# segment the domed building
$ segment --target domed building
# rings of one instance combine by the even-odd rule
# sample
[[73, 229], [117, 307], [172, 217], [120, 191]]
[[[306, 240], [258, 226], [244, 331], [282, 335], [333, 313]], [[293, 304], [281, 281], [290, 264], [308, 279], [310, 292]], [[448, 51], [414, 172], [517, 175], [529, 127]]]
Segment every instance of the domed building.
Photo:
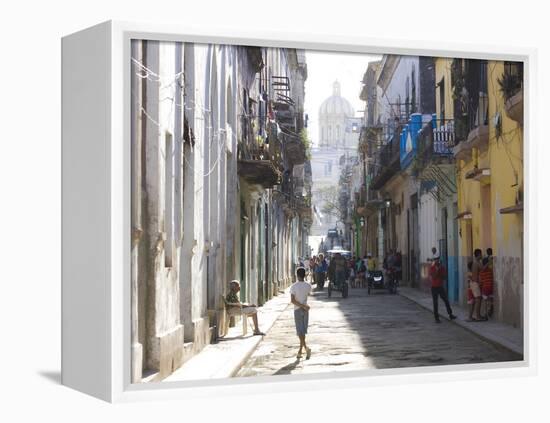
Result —
[[338, 218], [333, 215], [324, 213], [323, 209], [327, 201], [323, 194], [323, 190], [338, 184], [344, 157], [350, 158], [357, 155], [357, 147], [361, 123], [361, 118], [354, 118], [354, 110], [350, 102], [341, 96], [340, 82], [336, 81], [333, 84], [333, 93], [321, 105], [319, 109], [319, 129], [317, 145], [312, 148], [312, 156], [311, 160], [313, 184], [312, 189], [312, 204], [314, 204], [314, 222], [310, 230], [311, 235], [325, 239], [329, 230], [336, 228], [340, 230], [345, 230], [343, 226], [338, 226]]
[[[351, 130], [351, 126], [356, 119], [354, 119], [354, 111], [350, 102], [341, 96], [341, 89], [339, 81], [333, 82], [333, 94], [322, 103], [319, 109], [319, 146], [322, 147], [344, 148], [353, 146], [351, 144], [356, 137], [350, 137]], [[357, 142], [355, 139], [355, 146]]]

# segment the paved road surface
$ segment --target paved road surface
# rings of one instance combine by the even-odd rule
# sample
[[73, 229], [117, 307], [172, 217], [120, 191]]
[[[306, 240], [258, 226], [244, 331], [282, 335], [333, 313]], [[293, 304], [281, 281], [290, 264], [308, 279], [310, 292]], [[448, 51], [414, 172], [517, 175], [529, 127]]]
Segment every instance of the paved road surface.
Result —
[[[285, 310], [253, 354], [238, 373], [237, 377], [260, 375], [285, 374], [300, 374], [336, 371], [476, 363], [519, 360], [518, 356], [486, 342], [459, 326], [445, 320], [440, 324], [434, 323], [433, 315], [413, 302], [398, 295], [390, 295], [383, 291], [376, 291], [368, 296], [365, 289], [351, 289], [348, 299], [342, 299], [338, 291], [328, 300], [326, 289], [322, 292], [315, 292], [308, 300], [311, 306], [309, 330], [307, 341], [312, 351], [312, 357], [308, 360], [296, 358], [298, 339], [295, 334], [292, 304]], [[445, 310], [442, 303], [440, 309]]]

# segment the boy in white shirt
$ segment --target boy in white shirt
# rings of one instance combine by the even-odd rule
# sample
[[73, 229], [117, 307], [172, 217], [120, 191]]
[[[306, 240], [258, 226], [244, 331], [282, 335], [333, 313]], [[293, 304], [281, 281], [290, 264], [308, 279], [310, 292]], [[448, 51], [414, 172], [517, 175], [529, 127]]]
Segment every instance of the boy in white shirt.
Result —
[[304, 348], [306, 352], [306, 359], [309, 359], [311, 355], [311, 349], [307, 347], [305, 338], [307, 333], [309, 312], [309, 307], [307, 304], [307, 298], [311, 290], [311, 285], [304, 281], [306, 271], [303, 267], [299, 267], [296, 271], [297, 281], [290, 287], [291, 303], [294, 304], [294, 315], [296, 331], [300, 341], [300, 345], [297, 358], [302, 358], [302, 349]]

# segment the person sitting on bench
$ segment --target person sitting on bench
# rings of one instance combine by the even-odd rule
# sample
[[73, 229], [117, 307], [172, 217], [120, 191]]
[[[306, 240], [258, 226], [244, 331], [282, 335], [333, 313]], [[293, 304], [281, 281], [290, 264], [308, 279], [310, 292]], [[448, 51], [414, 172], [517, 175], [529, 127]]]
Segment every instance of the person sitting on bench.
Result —
[[236, 280], [230, 281], [230, 290], [226, 297], [226, 300], [228, 307], [232, 307], [239, 308], [244, 316], [243, 318], [252, 317], [254, 325], [254, 335], [266, 335], [259, 330], [258, 320], [257, 315], [257, 309], [256, 305], [252, 304], [246, 304], [240, 302], [238, 294], [240, 290], [240, 282]]

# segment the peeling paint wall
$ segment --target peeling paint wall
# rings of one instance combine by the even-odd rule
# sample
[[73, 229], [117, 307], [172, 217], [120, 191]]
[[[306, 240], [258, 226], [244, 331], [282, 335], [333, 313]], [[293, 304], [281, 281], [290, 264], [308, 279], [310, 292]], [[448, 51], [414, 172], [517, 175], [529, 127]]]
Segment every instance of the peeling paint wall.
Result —
[[[258, 100], [260, 96], [256, 69], [249, 68], [245, 47], [147, 41], [134, 41], [132, 45], [132, 237], [132, 381], [161, 380], [217, 337], [224, 318], [222, 296], [229, 291], [228, 281], [240, 279], [243, 287], [243, 301], [259, 304], [290, 284], [293, 278], [294, 262], [302, 246], [302, 227], [297, 217], [285, 214], [268, 190], [259, 190], [249, 186], [237, 175], [238, 143], [242, 136], [241, 118], [243, 114], [244, 92]], [[298, 78], [293, 83], [293, 95], [303, 104], [303, 77], [289, 69], [288, 52], [271, 48], [261, 50], [270, 66], [270, 75], [285, 75]], [[272, 227], [271, 235], [265, 228], [266, 224]]]

